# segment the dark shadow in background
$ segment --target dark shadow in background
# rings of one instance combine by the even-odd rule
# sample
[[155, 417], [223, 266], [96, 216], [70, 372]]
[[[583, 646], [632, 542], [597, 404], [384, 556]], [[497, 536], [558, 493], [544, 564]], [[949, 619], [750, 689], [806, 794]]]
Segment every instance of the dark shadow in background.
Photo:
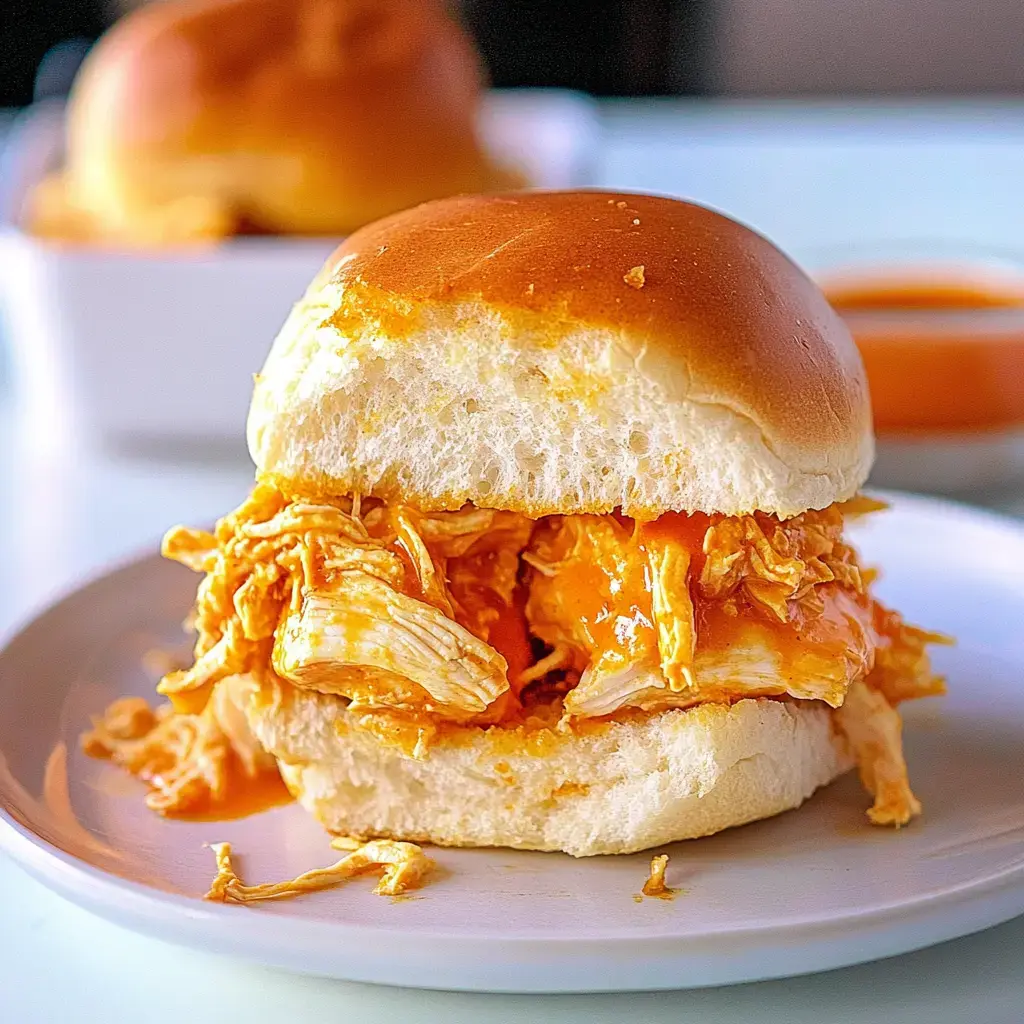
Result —
[[[698, 93], [705, 90], [712, 0], [461, 0], [453, 5], [477, 40], [496, 86], [554, 86], [578, 89], [596, 94], [629, 96]], [[19, 107], [31, 102], [36, 71], [45, 54], [56, 45], [73, 38], [93, 41], [111, 19], [114, 3], [97, 0], [0, 0], [0, 107]]]
[[603, 96], [667, 95], [703, 92], [707, 81], [707, 54], [710, 47], [711, 0], [542, 0], [462, 0], [462, 18], [475, 36], [496, 86], [557, 86], [578, 89]]
[[109, 7], [104, 3], [85, 0], [0, 0], [0, 107], [22, 107], [32, 101], [36, 71], [44, 56], [54, 45], [73, 38], [94, 39], [105, 27]]

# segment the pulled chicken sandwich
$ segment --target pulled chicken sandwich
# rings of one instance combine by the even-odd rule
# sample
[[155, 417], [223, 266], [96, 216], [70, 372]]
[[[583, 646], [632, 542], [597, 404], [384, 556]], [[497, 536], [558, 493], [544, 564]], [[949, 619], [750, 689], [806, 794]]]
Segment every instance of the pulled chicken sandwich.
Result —
[[920, 812], [904, 762], [899, 704], [943, 691], [925, 649], [940, 638], [909, 625], [871, 595], [872, 575], [845, 538], [846, 522], [881, 506], [859, 495], [874, 453], [862, 363], [847, 332], [813, 283], [766, 239], [716, 213], [685, 201], [581, 191], [460, 198], [426, 204], [361, 229], [339, 248], [287, 320], [256, 383], [247, 433], [258, 476], [250, 498], [209, 532], [177, 527], [164, 538], [164, 553], [202, 574], [194, 610], [195, 659], [158, 684], [171, 705], [115, 735], [99, 721], [92, 742], [150, 781], [152, 806], [164, 812], [220, 796], [275, 763], [292, 794], [333, 833], [439, 845], [506, 846], [583, 855], [633, 852], [787, 811], [854, 765], [859, 769], [871, 822], [900, 827]]

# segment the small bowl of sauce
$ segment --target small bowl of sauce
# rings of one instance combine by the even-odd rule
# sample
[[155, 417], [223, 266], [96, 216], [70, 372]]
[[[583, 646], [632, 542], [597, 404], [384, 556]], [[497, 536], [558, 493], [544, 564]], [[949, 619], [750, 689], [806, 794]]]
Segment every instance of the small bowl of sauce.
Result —
[[878, 485], [947, 493], [965, 492], [1008, 485], [1024, 479], [1024, 262], [968, 255], [953, 259], [923, 251], [835, 261], [813, 273], [831, 303], [847, 323], [865, 362], [873, 404], [878, 455], [872, 481]]

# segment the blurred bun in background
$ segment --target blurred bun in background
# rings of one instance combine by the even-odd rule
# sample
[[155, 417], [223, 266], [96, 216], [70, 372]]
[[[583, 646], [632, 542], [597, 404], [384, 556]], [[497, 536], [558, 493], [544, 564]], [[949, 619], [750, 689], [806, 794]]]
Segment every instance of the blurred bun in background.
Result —
[[339, 235], [390, 213], [428, 199], [510, 185], [511, 177], [489, 163], [476, 137], [476, 120], [484, 77], [474, 45], [436, 0], [166, 0], [129, 12], [102, 37], [86, 59], [69, 99], [65, 167], [36, 187], [29, 216], [34, 233], [46, 236], [146, 246], [220, 239], [238, 234]]

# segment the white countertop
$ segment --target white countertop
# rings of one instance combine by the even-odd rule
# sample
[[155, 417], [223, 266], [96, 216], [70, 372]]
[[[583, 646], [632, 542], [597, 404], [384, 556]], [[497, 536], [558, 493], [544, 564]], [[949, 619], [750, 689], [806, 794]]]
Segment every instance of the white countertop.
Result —
[[[17, 1024], [57, 1021], [196, 1022], [310, 1020], [446, 1020], [671, 1021], [860, 1024], [952, 1024], [967, 1021], [1006, 1024], [1024, 1019], [1024, 918], [973, 937], [888, 961], [812, 977], [715, 990], [614, 996], [508, 997], [411, 992], [288, 976], [173, 948], [125, 932], [60, 901], [0, 856], [0, 1019]], [[960, 238], [991, 247], [1024, 248], [1024, 206], [1018, 196], [1024, 177], [1024, 104], [961, 105], [956, 108], [861, 107], [843, 112], [828, 106], [765, 107], [657, 103], [611, 106], [597, 176], [602, 185], [686, 194], [733, 211], [798, 253], [860, 237], [920, 237], [925, 224], [933, 237]], [[81, 451], [32, 452], [33, 436], [20, 427], [3, 384], [0, 352], [0, 635], [78, 578], [154, 544], [169, 523], [206, 523], [235, 504], [248, 488], [252, 472], [245, 462], [148, 460]], [[989, 499], [995, 506], [1024, 513], [1024, 492]]]
[[620, 101], [605, 105], [605, 140], [598, 173], [601, 184], [689, 197], [720, 209], [760, 230], [803, 262], [828, 249], [889, 240], [944, 240], [1024, 255], [1024, 102], [876, 103], [841, 106], [831, 103], [741, 103], [733, 101], [653, 101], [641, 103]]

